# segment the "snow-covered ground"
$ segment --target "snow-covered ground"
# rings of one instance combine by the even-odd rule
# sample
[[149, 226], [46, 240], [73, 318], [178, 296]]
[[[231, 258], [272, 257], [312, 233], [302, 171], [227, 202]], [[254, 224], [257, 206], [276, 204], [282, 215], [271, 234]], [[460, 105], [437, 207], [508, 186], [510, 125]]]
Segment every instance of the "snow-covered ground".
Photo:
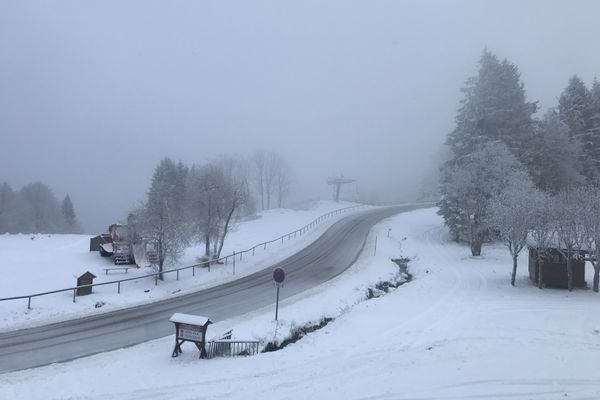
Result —
[[[567, 291], [551, 289], [539, 290], [528, 282], [525, 263], [522, 259], [516, 287], [509, 286], [511, 262], [507, 251], [501, 245], [485, 247], [483, 257], [468, 257], [468, 248], [448, 242], [446, 229], [433, 208], [403, 214], [383, 222], [375, 228], [358, 262], [346, 273], [310, 292], [285, 301], [280, 310], [280, 323], [275, 325], [272, 307], [210, 326], [209, 337], [233, 328], [235, 337], [269, 340], [285, 338], [291, 326], [319, 320], [323, 316], [337, 317], [333, 322], [280, 351], [249, 357], [198, 360], [196, 350], [188, 344], [179, 358], [170, 358], [173, 336], [128, 348], [66, 363], [0, 375], [0, 399], [194, 399], [198, 398], [329, 399], [501, 399], [596, 399], [600, 398], [600, 296], [588, 290]], [[363, 301], [366, 288], [398, 272], [390, 257], [411, 256], [409, 267], [415, 279], [381, 298]], [[377, 254], [373, 255], [375, 234], [378, 238]]]
[[[322, 221], [304, 235], [268, 245], [266, 249], [262, 247], [257, 248], [254, 256], [248, 254], [236, 259], [236, 273], [234, 277], [231, 261], [228, 265], [212, 266], [210, 272], [204, 268], [197, 268], [194, 277], [191, 269], [180, 272], [180, 280], [176, 279], [175, 273], [165, 275], [165, 280], [155, 287], [153, 277], [121, 283], [121, 294], [117, 294], [117, 284], [94, 287], [92, 295], [79, 297], [74, 304], [72, 291], [32, 298], [32, 310], [27, 310], [27, 299], [0, 302], [0, 331], [12, 330], [110, 310], [179, 295], [240, 277], [271, 265], [300, 250], [315, 240], [334, 222], [347, 214], [343, 213]], [[89, 235], [0, 235], [0, 298], [7, 298], [68, 288], [76, 285], [76, 277], [88, 271], [97, 276], [93, 283], [98, 283], [146, 275], [154, 272], [152, 268], [131, 268], [125, 273], [105, 273], [104, 268], [114, 267], [111, 258], [100, 257], [98, 252], [89, 252]], [[306, 209], [276, 209], [259, 213], [256, 218], [241, 222], [228, 236], [222, 254], [227, 255], [273, 239], [305, 226], [317, 218], [331, 211], [358, 205], [355, 203], [324, 201], [318, 201], [307, 205]], [[189, 248], [175, 267], [195, 264], [199, 256], [203, 254], [202, 245]], [[103, 304], [97, 309], [96, 304]]]

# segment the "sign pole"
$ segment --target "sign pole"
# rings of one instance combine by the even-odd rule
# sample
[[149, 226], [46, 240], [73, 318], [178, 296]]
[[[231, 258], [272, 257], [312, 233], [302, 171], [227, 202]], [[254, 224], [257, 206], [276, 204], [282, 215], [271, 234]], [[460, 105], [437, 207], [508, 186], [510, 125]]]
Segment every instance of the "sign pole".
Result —
[[275, 321], [279, 320], [278, 319], [278, 309], [279, 297], [280, 287], [283, 282], [285, 278], [285, 273], [283, 269], [281, 268], [276, 268], [273, 272], [273, 280], [275, 281], [277, 289], [276, 302]]
[[278, 318], [278, 310], [279, 294], [280, 286], [281, 285], [277, 284], [277, 291], [276, 306], [275, 319], [277, 322]]

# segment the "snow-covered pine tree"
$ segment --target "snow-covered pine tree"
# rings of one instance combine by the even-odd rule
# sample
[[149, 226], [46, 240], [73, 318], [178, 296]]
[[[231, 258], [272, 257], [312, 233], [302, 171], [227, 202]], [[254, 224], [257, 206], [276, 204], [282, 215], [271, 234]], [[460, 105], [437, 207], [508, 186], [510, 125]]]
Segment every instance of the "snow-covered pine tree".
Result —
[[16, 205], [16, 193], [12, 190], [11, 186], [5, 182], [0, 185], [0, 234], [8, 232], [9, 233], [16, 233], [15, 209]]
[[16, 218], [18, 222], [18, 230], [23, 233], [60, 233], [64, 231], [65, 226], [60, 206], [51, 189], [41, 182], [36, 182], [25, 186], [19, 191], [17, 201]]
[[579, 142], [581, 146], [581, 151], [579, 155], [580, 167], [580, 173], [588, 179], [591, 180], [598, 176], [598, 171], [595, 166], [600, 162], [598, 157], [600, 153], [600, 140], [593, 134], [592, 119], [592, 98], [590, 93], [581, 79], [575, 75], [570, 79], [568, 84], [560, 96], [558, 108], [560, 118], [569, 128], [571, 140]]
[[61, 204], [61, 209], [64, 220], [66, 233], [81, 233], [82, 229], [80, 224], [76, 217], [75, 210], [69, 195], [67, 194], [63, 200]]
[[593, 148], [590, 152], [592, 155], [595, 165], [596, 171], [600, 172], [600, 83], [595, 77], [590, 90], [590, 119], [588, 129], [588, 134], [593, 143]]
[[566, 188], [583, 183], [586, 179], [579, 173], [581, 169], [579, 156], [582, 149], [580, 143], [570, 137], [568, 126], [560, 120], [557, 112], [551, 108], [536, 125], [533, 144], [535, 144], [530, 151], [530, 174], [538, 188], [551, 193], [556, 193]]
[[501, 61], [490, 52], [485, 49], [479, 63], [478, 75], [468, 79], [465, 86], [462, 90], [465, 96], [461, 102], [461, 106], [456, 117], [456, 127], [447, 139], [452, 148], [455, 158], [460, 158], [471, 153], [475, 147], [489, 141], [502, 141], [509, 149], [522, 163], [529, 166], [528, 152], [531, 147], [531, 141], [533, 130], [533, 122], [532, 115], [537, 111], [537, 103], [527, 102], [523, 83], [520, 80], [520, 73], [515, 65], [506, 60]]

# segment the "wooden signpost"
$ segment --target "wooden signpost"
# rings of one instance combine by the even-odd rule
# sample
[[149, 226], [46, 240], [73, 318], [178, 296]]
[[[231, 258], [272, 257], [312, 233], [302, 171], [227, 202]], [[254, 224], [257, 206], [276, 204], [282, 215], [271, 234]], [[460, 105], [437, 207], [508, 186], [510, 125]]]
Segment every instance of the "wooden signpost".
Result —
[[207, 358], [207, 352], [205, 347], [206, 343], [206, 333], [208, 325], [213, 323], [206, 317], [180, 313], [176, 313], [168, 320], [175, 324], [176, 331], [175, 342], [175, 346], [173, 350], [172, 357], [176, 357], [182, 353], [181, 346], [184, 342], [188, 341], [194, 343], [200, 352], [200, 358]]

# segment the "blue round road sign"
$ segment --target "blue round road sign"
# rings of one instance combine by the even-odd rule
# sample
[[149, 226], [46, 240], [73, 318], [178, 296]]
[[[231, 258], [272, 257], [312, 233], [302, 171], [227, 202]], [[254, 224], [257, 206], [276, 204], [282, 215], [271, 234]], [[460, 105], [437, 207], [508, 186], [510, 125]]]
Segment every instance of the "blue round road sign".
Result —
[[281, 268], [276, 268], [273, 272], [273, 278], [275, 282], [279, 284], [283, 282], [285, 278], [285, 273], [283, 269]]

